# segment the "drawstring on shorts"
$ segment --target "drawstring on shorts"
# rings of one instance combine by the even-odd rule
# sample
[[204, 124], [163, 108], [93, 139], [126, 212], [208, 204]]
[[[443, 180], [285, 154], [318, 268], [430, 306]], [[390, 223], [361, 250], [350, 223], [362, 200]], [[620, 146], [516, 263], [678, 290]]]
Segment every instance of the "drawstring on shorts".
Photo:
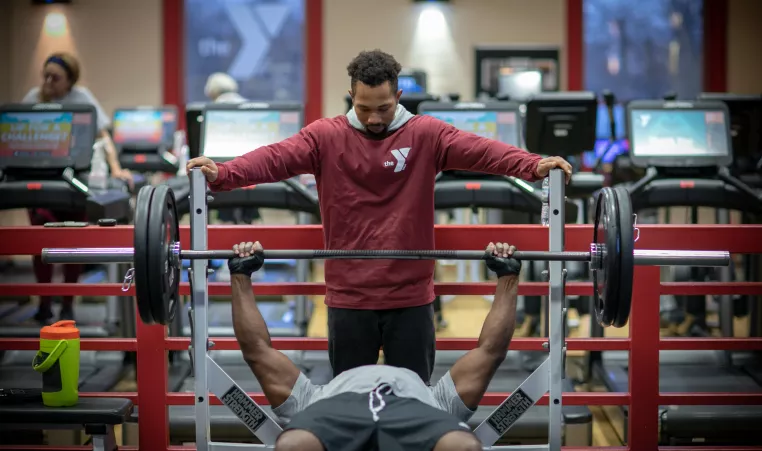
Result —
[[[392, 386], [384, 382], [369, 393], [369, 408], [372, 414], [374, 423], [379, 421], [378, 413], [385, 407], [385, 402], [382, 395], [387, 395], [392, 393]], [[378, 401], [378, 406], [375, 405], [374, 401], [376, 398]]]

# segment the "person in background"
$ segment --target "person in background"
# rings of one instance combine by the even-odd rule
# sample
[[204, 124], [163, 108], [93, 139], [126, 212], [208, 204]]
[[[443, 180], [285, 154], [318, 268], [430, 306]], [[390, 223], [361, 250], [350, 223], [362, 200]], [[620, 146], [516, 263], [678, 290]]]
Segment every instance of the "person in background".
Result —
[[242, 103], [248, 100], [238, 93], [239, 88], [237, 83], [229, 74], [217, 72], [210, 75], [207, 80], [204, 91], [207, 98], [216, 103]]
[[[88, 104], [95, 107], [97, 114], [98, 136], [104, 143], [105, 155], [112, 177], [132, 183], [132, 175], [120, 165], [115, 147], [108, 131], [110, 120], [93, 94], [86, 88], [77, 84], [80, 78], [81, 70], [79, 62], [73, 55], [63, 52], [58, 52], [50, 55], [45, 61], [42, 72], [42, 82], [40, 86], [33, 88], [24, 96], [22, 103], [29, 104], [46, 103], [69, 104]], [[38, 208], [29, 210], [29, 217], [32, 225], [43, 225], [48, 222], [77, 221], [87, 221], [84, 211], [74, 211], [68, 210], [56, 211]], [[34, 271], [38, 283], [51, 283], [53, 274], [53, 266], [43, 263], [40, 256], [34, 256]], [[43, 324], [52, 321], [51, 297], [43, 296], [34, 319]], [[64, 283], [77, 283], [83, 268], [79, 265], [64, 265]], [[59, 319], [73, 319], [73, 296], [65, 296], [63, 301]]]

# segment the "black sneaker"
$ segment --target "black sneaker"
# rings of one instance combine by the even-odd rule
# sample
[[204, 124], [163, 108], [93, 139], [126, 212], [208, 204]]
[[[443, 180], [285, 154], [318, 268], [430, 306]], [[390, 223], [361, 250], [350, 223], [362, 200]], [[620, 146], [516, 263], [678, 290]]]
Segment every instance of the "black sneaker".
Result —
[[33, 318], [36, 321], [42, 325], [48, 325], [52, 323], [53, 314], [50, 309], [38, 309]]
[[73, 308], [62, 308], [59, 314], [59, 320], [74, 320], [74, 317]]

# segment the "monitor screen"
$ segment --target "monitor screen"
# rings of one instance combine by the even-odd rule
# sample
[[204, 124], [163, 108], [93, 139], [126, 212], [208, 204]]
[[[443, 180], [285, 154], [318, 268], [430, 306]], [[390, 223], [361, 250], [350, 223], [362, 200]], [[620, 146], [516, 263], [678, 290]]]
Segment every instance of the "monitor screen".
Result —
[[522, 146], [521, 138], [519, 112], [515, 111], [459, 110], [434, 110], [430, 111], [422, 111], [422, 114], [433, 116], [456, 127], [461, 130], [466, 131], [491, 139], [516, 146]]
[[632, 113], [632, 131], [633, 155], [654, 157], [663, 156], [723, 156], [729, 153], [727, 142], [727, 124], [723, 113], [718, 111], [680, 111], [658, 110], [637, 110]]
[[35, 110], [31, 108], [0, 111], [0, 167], [35, 168], [46, 169], [72, 167], [78, 170], [89, 168], [95, 136], [95, 110], [91, 107], [53, 111], [48, 109]]
[[136, 109], [134, 110], [118, 110], [114, 113], [113, 130], [113, 141], [119, 145], [157, 146], [171, 144], [173, 140], [173, 135], [177, 127], [177, 111], [162, 109]]
[[299, 132], [302, 127], [302, 120], [300, 111], [287, 111], [252, 109], [236, 109], [218, 110], [210, 109], [205, 112], [203, 127], [203, 155], [215, 159], [231, 159], [263, 146], [278, 142]]
[[542, 72], [538, 70], [516, 70], [507, 67], [501, 69], [498, 77], [499, 95], [507, 95], [511, 100], [518, 101], [524, 101], [528, 99], [532, 96], [542, 92], [543, 85]]

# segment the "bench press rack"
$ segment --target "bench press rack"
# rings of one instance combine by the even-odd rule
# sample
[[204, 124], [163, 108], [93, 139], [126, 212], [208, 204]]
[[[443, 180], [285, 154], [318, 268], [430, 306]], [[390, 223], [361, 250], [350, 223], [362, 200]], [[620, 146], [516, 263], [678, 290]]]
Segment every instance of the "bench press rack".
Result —
[[[191, 352], [194, 370], [196, 429], [196, 446], [199, 451], [214, 451], [250, 449], [273, 449], [282, 428], [207, 354], [212, 345], [208, 335], [208, 260], [193, 258], [190, 269], [191, 291]], [[488, 450], [538, 451], [542, 450], [559, 451], [562, 443], [562, 380], [565, 376], [565, 272], [562, 261], [549, 261], [549, 357], [499, 406], [473, 431]], [[531, 407], [550, 390], [549, 416], [549, 443], [544, 445], [508, 446], [493, 446], [496, 441]], [[232, 411], [263, 444], [210, 442], [210, 421], [208, 393], [211, 392]], [[207, 183], [201, 171], [191, 170], [190, 175], [190, 209], [191, 251], [207, 251]], [[549, 187], [547, 199], [548, 223], [550, 231], [550, 252], [564, 251], [565, 176], [562, 170], [552, 170], [549, 176]]]

